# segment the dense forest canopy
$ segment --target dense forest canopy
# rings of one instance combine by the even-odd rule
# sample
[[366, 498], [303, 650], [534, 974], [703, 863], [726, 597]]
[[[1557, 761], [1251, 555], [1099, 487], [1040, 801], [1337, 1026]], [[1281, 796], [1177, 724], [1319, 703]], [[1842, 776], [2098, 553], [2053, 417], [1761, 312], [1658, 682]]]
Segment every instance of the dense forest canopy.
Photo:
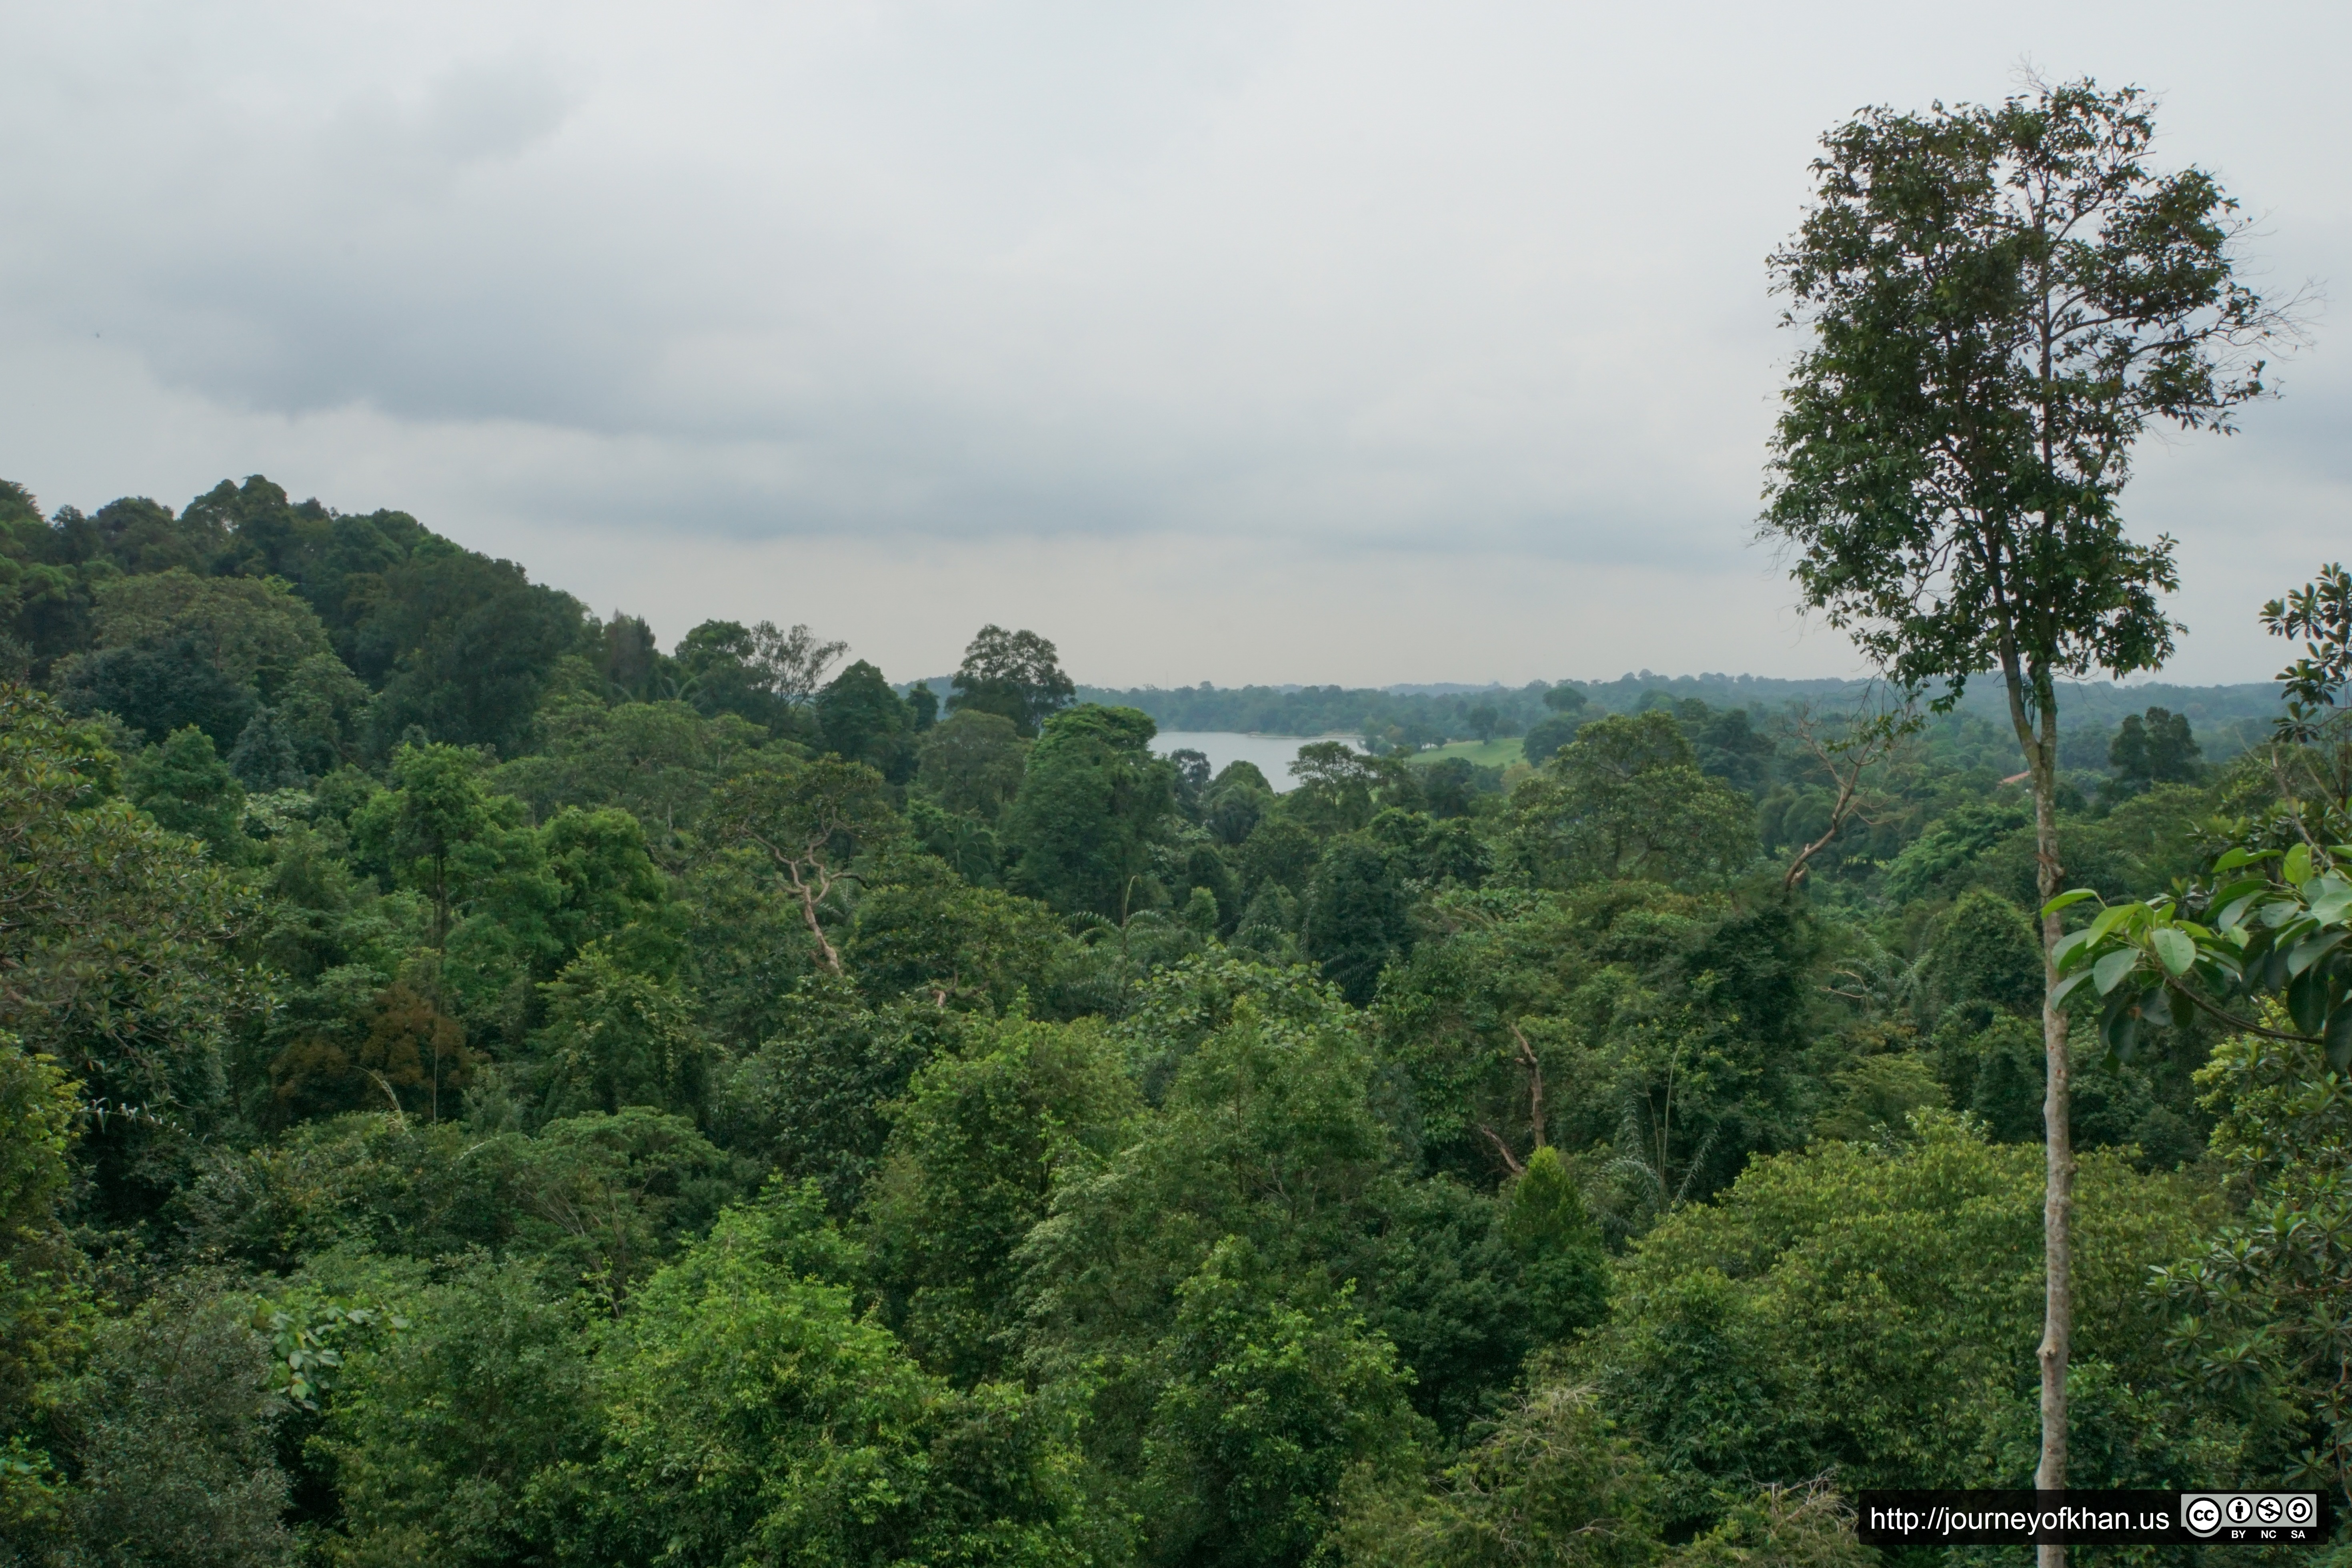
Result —
[[[2011, 739], [1970, 710], [1885, 725], [1844, 689], [1573, 685], [1472, 694], [1528, 739], [1507, 771], [1324, 742], [1301, 752], [1294, 787], [1152, 748], [1159, 723], [1365, 731], [1444, 713], [1465, 693], [1102, 693], [1073, 684], [1044, 636], [988, 626], [953, 680], [902, 682], [803, 625], [704, 623], [671, 646], [394, 513], [344, 515], [254, 477], [173, 510], [142, 499], [47, 514], [17, 486], [5, 497], [0, 943], [0, 1542], [26, 1563], [1864, 1563], [1844, 1500], [1860, 1487], [2020, 1485], [2033, 1468], [2042, 1078], [2034, 837]], [[2240, 1033], [2184, 1007], [2127, 1058], [2077, 1033], [2076, 1486], [2345, 1482], [2342, 1106], [2322, 1047]], [[2336, 687], [2315, 673], [2283, 740], [2272, 687], [2086, 712], [2061, 801], [2075, 882], [2124, 901], [2345, 809]], [[2336, 1251], [2275, 1258], [2245, 1237], [2306, 1210]], [[2292, 1302], [2296, 1331], [2246, 1338], [2268, 1301]]]

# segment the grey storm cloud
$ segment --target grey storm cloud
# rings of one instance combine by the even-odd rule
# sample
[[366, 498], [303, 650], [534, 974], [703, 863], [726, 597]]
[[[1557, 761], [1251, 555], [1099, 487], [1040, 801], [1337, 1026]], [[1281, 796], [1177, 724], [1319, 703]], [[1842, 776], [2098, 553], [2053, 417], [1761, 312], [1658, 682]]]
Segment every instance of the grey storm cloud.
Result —
[[[1232, 621], [1198, 670], [1307, 657], [1318, 617], [1404, 614], [1456, 625], [1451, 640], [1389, 642], [1501, 677], [1626, 664], [1844, 668], [1836, 638], [1791, 644], [1784, 593], [1748, 541], [1784, 338], [1764, 289], [1763, 258], [1800, 212], [1814, 136], [1863, 102], [1997, 97], [2020, 61], [2162, 91], [2168, 153], [2215, 166], [2263, 219], [2254, 260], [2281, 282], [2325, 276], [2352, 231], [2339, 175], [2347, 125], [2332, 68], [2352, 27], [2335, 7], [2268, 7], [2271, 33], [2300, 40], [2254, 70], [2204, 44], [2207, 13], [2182, 5], [1793, 6], [1596, 7], [1493, 0], [1108, 6], [1057, 1], [384, 6], [0, 4], [13, 89], [0, 103], [0, 347], [18, 372], [0, 390], [0, 472], [86, 506], [130, 489], [176, 499], [257, 468], [341, 506], [399, 505], [595, 596], [656, 595], [674, 621], [727, 598], [725, 563], [794, 540], [852, 576], [920, 549], [997, 550], [1006, 594], [1066, 580], [1087, 550], [1135, 541], [1127, 617], [1184, 655], [1187, 541], [1232, 570], [1349, 586]], [[2211, 595], [2185, 618], [2221, 624], [2254, 584], [2305, 573], [2343, 516], [2347, 384], [2335, 370], [2322, 345], [2287, 370], [2288, 400], [2221, 452], [2162, 450], [2143, 464], [2134, 516], [2178, 533]], [[1701, 626], [1636, 649], [1595, 602], [1681, 573], [1719, 598]], [[929, 659], [954, 640], [852, 582], [837, 613]], [[1553, 629], [1494, 630], [1478, 595], [1540, 584]], [[646, 559], [692, 542], [701, 586]]]

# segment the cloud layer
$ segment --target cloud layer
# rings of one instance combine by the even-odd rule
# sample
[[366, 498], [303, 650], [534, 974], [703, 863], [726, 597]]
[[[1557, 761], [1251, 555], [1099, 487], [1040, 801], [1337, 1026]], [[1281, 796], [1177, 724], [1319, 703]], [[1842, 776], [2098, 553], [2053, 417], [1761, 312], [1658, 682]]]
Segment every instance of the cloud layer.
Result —
[[[2168, 155], [2213, 165], [2264, 219], [2254, 259], [2284, 284], [2326, 274], [2352, 230], [2341, 178], [2347, 114], [2329, 71], [2352, 29], [2335, 9], [2277, 7], [2258, 62], [2212, 49], [2207, 13], [2180, 6], [1979, 6], [1958, 32], [1948, 8], [1202, 3], [1162, 7], [1008, 3], [323, 6], [224, 3], [0, 8], [11, 69], [0, 242], [0, 472], [84, 507], [131, 490], [178, 501], [222, 475], [259, 470], [346, 509], [394, 504], [596, 601], [648, 612], [668, 637], [710, 613], [813, 620], [905, 673], [946, 667], [979, 619], [1021, 620], [1058, 637], [1081, 676], [1105, 680], [1507, 679], [1650, 667], [1842, 672], [1853, 658], [1834, 635], [1800, 636], [1769, 559], [1747, 544], [1781, 357], [1760, 260], [1798, 216], [1813, 136], [1862, 102], [1988, 98], [2010, 89], [2018, 59], [2163, 90]], [[2191, 577], [2182, 679], [2258, 677], [2277, 662], [2251, 627], [2251, 605], [2340, 547], [2352, 388], [2335, 370], [2324, 340], [2235, 441], [2149, 451], [2131, 504], [2143, 529], [2179, 533]]]

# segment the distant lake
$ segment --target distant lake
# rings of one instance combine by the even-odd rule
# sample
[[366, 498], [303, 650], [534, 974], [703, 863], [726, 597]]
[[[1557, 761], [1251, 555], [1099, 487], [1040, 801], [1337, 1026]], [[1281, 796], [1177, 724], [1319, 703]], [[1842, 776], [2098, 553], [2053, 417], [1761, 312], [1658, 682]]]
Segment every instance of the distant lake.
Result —
[[1199, 752], [1208, 757], [1213, 773], [1236, 760], [1255, 763], [1276, 792], [1286, 792], [1297, 784], [1288, 770], [1301, 747], [1320, 740], [1342, 740], [1353, 749], [1358, 742], [1349, 737], [1283, 736], [1217, 731], [1208, 732], [1161, 731], [1152, 743], [1155, 752], [1163, 756], [1184, 748]]

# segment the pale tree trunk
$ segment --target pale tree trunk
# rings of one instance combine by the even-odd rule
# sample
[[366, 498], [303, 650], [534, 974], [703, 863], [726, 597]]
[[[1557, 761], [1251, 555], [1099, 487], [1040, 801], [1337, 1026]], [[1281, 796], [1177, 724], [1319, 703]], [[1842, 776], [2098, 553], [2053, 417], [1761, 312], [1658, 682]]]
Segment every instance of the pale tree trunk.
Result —
[[837, 951], [823, 931], [818, 910], [818, 904], [829, 890], [829, 879], [822, 879], [814, 887], [802, 878], [797, 868], [788, 868], [792, 883], [803, 905], [804, 921], [818, 952], [819, 960], [831, 973], [843, 973], [842, 961]]
[[[2068, 1020], [2056, 1001], [2057, 974], [2052, 954], [2063, 931], [2061, 918], [2053, 912], [2039, 918], [2046, 969], [2042, 1020], [2045, 1058], [2045, 1198], [2043, 1213], [2046, 1317], [2039, 1348], [2041, 1447], [2034, 1484], [2037, 1490], [2063, 1490], [2066, 1484], [2069, 1411], [2067, 1386], [2072, 1321], [2071, 1237], [2074, 1166], [2071, 1138]], [[2003, 665], [2013, 722], [2028, 761], [2035, 813], [2037, 884], [2043, 905], [2061, 892], [2063, 876], [2055, 816], [2057, 737], [2054, 689], [2046, 668], [2021, 669], [2015, 653], [2004, 650]], [[2063, 1568], [2067, 1557], [2063, 1545], [2037, 1546], [2038, 1568]], [[2026, 699], [2029, 681], [2037, 712], [2029, 710]]]
[[[2058, 1005], [2054, 949], [2063, 933], [2060, 917], [2052, 912], [2040, 917], [2045, 967], [2042, 1020], [2045, 1055], [2045, 1201], [2044, 1205], [2045, 1323], [2038, 1352], [2042, 1447], [2035, 1479], [2036, 1490], [2063, 1490], [2066, 1485], [2069, 1410], [2067, 1384], [2072, 1327], [2071, 1231], [2074, 1167], [2071, 1140], [2070, 1071], [2067, 1020]], [[2035, 797], [2037, 883], [2043, 908], [2062, 890], [2063, 869], [2054, 817], [2057, 748], [2054, 685], [2047, 661], [2036, 661], [2030, 670], [2042, 723], [2038, 746], [2019, 700], [2012, 645], [2009, 661], [2013, 714], [2026, 745]], [[2040, 363], [2040, 444], [2044, 475], [2055, 473], [2050, 388], [2053, 384], [2054, 331], [2047, 249], [2041, 272]], [[2037, 1568], [2065, 1568], [2067, 1553], [2063, 1545], [2037, 1545]]]

